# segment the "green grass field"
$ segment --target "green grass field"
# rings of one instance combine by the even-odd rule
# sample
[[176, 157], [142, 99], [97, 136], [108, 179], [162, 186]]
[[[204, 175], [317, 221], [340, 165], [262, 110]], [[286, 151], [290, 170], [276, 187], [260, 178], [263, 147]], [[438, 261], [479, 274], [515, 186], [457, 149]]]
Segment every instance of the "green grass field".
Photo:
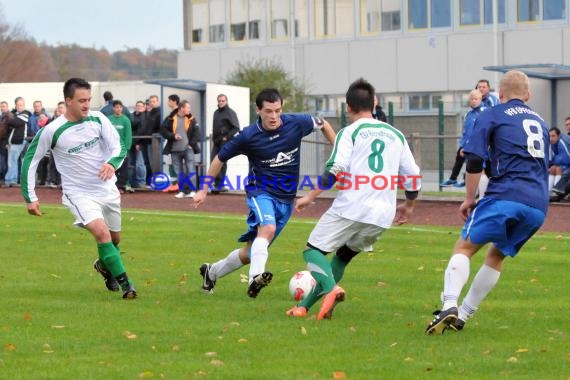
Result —
[[[219, 281], [214, 296], [200, 293], [199, 264], [218, 260], [238, 245], [234, 241], [246, 226], [242, 216], [124, 210], [122, 248], [127, 269], [139, 292], [140, 299], [125, 302], [118, 293], [109, 293], [91, 265], [97, 254], [90, 234], [71, 226], [72, 216], [60, 206], [42, 206], [47, 215], [40, 218], [28, 216], [23, 205], [0, 204], [0, 241], [2, 245], [0, 276], [0, 379], [421, 379], [570, 379], [570, 359], [568, 273], [569, 235], [540, 233], [531, 240], [515, 260], [508, 260], [499, 285], [482, 304], [479, 312], [461, 333], [448, 332], [442, 336], [424, 336], [424, 330], [439, 302], [443, 271], [459, 231], [455, 228], [423, 226], [403, 226], [387, 231], [372, 253], [362, 253], [351, 263], [342, 282], [348, 298], [336, 308], [333, 320], [315, 321], [316, 307], [307, 319], [291, 319], [284, 314], [294, 303], [289, 297], [287, 284], [293, 272], [304, 268], [301, 251], [315, 220], [293, 219], [271, 249], [268, 269], [274, 272], [274, 282], [255, 299], [248, 298], [242, 276], [247, 274], [247, 266]], [[471, 275], [479, 268], [484, 255], [473, 258]]]

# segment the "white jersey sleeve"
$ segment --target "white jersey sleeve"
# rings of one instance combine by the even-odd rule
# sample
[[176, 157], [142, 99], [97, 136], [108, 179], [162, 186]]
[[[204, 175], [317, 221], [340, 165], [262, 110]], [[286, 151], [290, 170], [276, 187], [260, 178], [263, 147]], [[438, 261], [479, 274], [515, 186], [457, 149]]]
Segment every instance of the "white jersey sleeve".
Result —
[[44, 127], [38, 131], [27, 150], [22, 162], [21, 177], [21, 190], [25, 200], [28, 203], [39, 201], [35, 191], [36, 179], [36, 173], [39, 163], [50, 149], [51, 142], [53, 133], [48, 129]]

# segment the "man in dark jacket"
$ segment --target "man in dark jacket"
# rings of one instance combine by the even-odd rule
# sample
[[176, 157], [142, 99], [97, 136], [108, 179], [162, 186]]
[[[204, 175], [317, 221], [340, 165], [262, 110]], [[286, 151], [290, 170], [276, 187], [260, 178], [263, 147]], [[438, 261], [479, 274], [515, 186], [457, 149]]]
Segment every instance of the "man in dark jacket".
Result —
[[27, 137], [29, 133], [28, 127], [28, 123], [31, 113], [25, 109], [25, 100], [21, 97], [17, 97], [15, 100], [15, 108], [13, 111], [14, 117], [7, 122], [8, 146], [8, 170], [5, 176], [5, 183], [2, 187], [8, 187], [17, 186], [19, 178], [19, 166], [20, 158], [26, 146], [27, 141]]
[[[240, 131], [239, 121], [234, 110], [229, 107], [226, 95], [221, 94], [217, 96], [218, 109], [214, 112], [213, 119], [212, 139], [213, 141], [211, 155], [212, 160], [216, 156], [223, 146]], [[226, 176], [227, 168], [227, 163], [224, 162], [222, 169], [216, 177], [214, 183], [215, 190], [211, 193], [215, 193], [226, 190], [220, 186]]]
[[[174, 169], [178, 178], [187, 178], [189, 174], [195, 171], [195, 164], [194, 155], [200, 153], [200, 146], [199, 144], [200, 136], [198, 123], [191, 113], [191, 104], [186, 100], [182, 100], [179, 105], [177, 113], [167, 118], [162, 125], [160, 131], [161, 135], [167, 140], [163, 153], [165, 155], [170, 154]], [[179, 191], [175, 196], [176, 198], [193, 197], [195, 193], [188, 184], [179, 182]]]

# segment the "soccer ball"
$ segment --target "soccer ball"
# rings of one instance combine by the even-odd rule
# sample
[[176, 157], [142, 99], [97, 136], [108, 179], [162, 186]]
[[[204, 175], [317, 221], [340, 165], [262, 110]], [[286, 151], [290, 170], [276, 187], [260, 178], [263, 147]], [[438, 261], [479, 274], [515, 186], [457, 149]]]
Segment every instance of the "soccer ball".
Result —
[[311, 292], [316, 283], [315, 279], [313, 277], [309, 271], [304, 270], [298, 272], [293, 275], [289, 283], [289, 290], [292, 298], [297, 301], [301, 301], [305, 296]]

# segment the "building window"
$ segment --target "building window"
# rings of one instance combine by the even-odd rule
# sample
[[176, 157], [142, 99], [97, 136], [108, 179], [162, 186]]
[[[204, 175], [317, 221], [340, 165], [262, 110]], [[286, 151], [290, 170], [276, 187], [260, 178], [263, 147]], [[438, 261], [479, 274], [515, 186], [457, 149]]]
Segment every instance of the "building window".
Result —
[[208, 29], [208, 5], [207, 0], [193, 0], [192, 5], [192, 43], [200, 44], [206, 42], [206, 37], [203, 32]]
[[353, 26], [353, 7], [352, 0], [314, 0], [315, 36], [320, 37], [345, 36], [352, 34]]
[[400, 25], [401, 0], [360, 0], [360, 33], [362, 34], [377, 33], [381, 31], [400, 30]]
[[440, 27], [451, 27], [451, 17], [450, 0], [431, 0], [431, 28]]
[[283, 39], [288, 37], [288, 31], [289, 5], [289, 1], [277, 0], [271, 0], [270, 4], [271, 39]]
[[409, 94], [408, 97], [408, 111], [436, 111], [439, 106], [439, 102], [442, 100], [446, 100], [442, 94]]
[[295, 37], [303, 38], [307, 38], [309, 34], [309, 16], [308, 18], [309, 11], [309, 7], [308, 0], [295, 0], [295, 26], [294, 30], [295, 34]]
[[[493, 24], [493, 0], [484, 0], [484, 24]], [[505, 0], [498, 0], [498, 23], [505, 24]]]
[[[483, 20], [484, 24], [493, 24], [493, 0], [461, 0], [460, 5], [460, 25], [481, 25]], [[505, 23], [505, 0], [497, 0], [498, 4], [498, 23]]]
[[450, 0], [408, 0], [408, 19], [409, 29], [424, 29], [429, 27], [433, 28], [438, 27], [451, 27], [451, 5]]
[[522, 22], [528, 22], [544, 20], [561, 20], [566, 19], [566, 0], [517, 0], [517, 21]]
[[209, 42], [213, 43], [217, 42], [221, 42], [225, 41], [225, 0], [210, 0], [209, 3]]
[[264, 12], [263, 4], [261, 4], [262, 0], [230, 0], [230, 9], [231, 37], [232, 41], [255, 40], [261, 38], [262, 26], [262, 21], [260, 18]]
[[529, 21], [534, 21], [539, 20], [539, 0], [519, 0], [517, 7], [517, 17], [518, 21], [526, 22]]

